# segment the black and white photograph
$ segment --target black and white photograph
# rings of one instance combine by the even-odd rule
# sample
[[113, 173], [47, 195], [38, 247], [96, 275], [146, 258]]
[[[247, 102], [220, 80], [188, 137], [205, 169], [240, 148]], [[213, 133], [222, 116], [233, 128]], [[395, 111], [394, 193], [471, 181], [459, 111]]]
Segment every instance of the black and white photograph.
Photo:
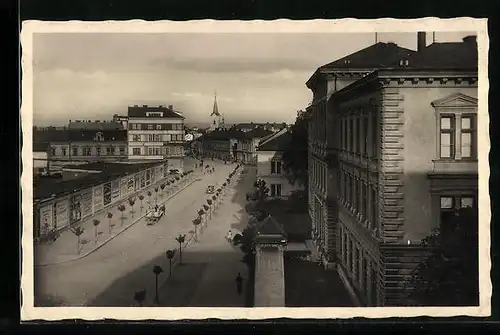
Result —
[[488, 40], [486, 20], [466, 18], [446, 20], [431, 18], [415, 20], [214, 21], [210, 20], [181, 22], [159, 21], [60, 22], [24, 21], [22, 27], [22, 178], [22, 320], [51, 319], [208, 319], [323, 318], [490, 315], [490, 234], [488, 100]]

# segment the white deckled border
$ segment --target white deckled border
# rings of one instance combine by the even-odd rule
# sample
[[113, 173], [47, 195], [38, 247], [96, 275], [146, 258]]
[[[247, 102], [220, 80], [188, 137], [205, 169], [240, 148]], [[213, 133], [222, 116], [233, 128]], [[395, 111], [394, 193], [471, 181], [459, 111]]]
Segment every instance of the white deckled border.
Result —
[[[354, 19], [293, 21], [289, 20], [220, 21], [210, 20], [202, 20], [181, 22], [167, 21], [147, 21], [141, 20], [90, 22], [78, 21], [57, 22], [27, 21], [22, 22], [21, 42], [22, 46], [22, 95], [21, 120], [23, 139], [22, 157], [23, 163], [23, 172], [21, 177], [23, 226], [22, 231], [22, 276], [21, 280], [22, 298], [21, 319], [25, 321], [37, 319], [48, 320], [77, 319], [93, 320], [110, 319], [135, 320], [155, 319], [161, 320], [202, 319], [210, 318], [221, 319], [231, 319], [306, 318], [324, 319], [361, 317], [375, 318], [426, 316], [489, 316], [491, 312], [491, 300], [492, 286], [490, 276], [491, 265], [490, 254], [490, 223], [491, 215], [488, 183], [490, 171], [488, 157], [490, 148], [489, 135], [488, 92], [489, 88], [488, 75], [488, 56], [489, 40], [487, 30], [487, 20], [462, 17], [450, 19], [426, 18], [409, 20], [389, 19], [363, 20]], [[415, 32], [423, 30], [445, 32], [476, 32], [479, 52], [478, 127], [479, 192], [480, 288], [480, 307], [445, 307], [347, 308], [140, 308], [126, 307], [104, 308], [82, 307], [39, 308], [34, 307], [33, 258], [33, 229], [32, 222], [33, 214], [32, 165], [33, 87], [32, 50], [34, 33], [328, 33]]]

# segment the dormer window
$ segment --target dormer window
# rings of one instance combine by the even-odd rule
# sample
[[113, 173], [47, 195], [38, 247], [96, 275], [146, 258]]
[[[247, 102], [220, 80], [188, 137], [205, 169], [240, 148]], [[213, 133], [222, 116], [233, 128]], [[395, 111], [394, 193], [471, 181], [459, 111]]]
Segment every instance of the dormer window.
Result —
[[345, 62], [345, 64], [350, 64], [351, 62], [351, 60], [346, 59]]
[[405, 59], [401, 59], [403, 60], [400, 60], [400, 66], [408, 66], [409, 64], [409, 60]]
[[104, 141], [104, 137], [102, 132], [97, 132], [94, 138], [94, 141]]

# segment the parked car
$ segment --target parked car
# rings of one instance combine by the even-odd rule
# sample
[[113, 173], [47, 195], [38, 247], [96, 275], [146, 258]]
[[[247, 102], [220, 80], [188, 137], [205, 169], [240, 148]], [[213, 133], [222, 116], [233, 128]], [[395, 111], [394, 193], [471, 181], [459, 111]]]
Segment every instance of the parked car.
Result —
[[215, 188], [214, 185], [209, 185], [206, 190], [206, 194], [212, 194], [215, 192]]

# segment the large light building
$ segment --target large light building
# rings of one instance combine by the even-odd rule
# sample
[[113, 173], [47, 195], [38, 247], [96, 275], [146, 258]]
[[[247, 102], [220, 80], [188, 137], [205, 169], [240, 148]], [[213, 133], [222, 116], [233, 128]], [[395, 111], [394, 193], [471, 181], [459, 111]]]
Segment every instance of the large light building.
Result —
[[474, 37], [466, 37], [462, 43], [435, 43], [425, 46], [425, 34], [419, 33], [417, 52], [402, 58], [394, 64], [374, 71], [329, 96], [325, 118], [318, 119], [313, 112], [314, 131], [324, 122], [327, 127], [320, 127], [326, 139], [312, 153], [325, 153], [324, 169], [310, 168], [311, 178], [320, 178], [314, 184], [326, 190], [328, 211], [316, 207], [327, 219], [315, 221], [316, 242], [329, 264], [336, 268], [353, 296], [361, 305], [380, 306], [404, 305], [406, 294], [405, 282], [423, 255], [419, 241], [435, 228], [446, 229], [454, 209], [471, 206], [477, 210], [478, 180], [477, 151], [477, 45]]
[[282, 159], [283, 153], [287, 148], [292, 137], [286, 128], [263, 139], [259, 145], [257, 151], [257, 178], [265, 181], [270, 190], [269, 195], [270, 198], [275, 198], [286, 199], [295, 191], [304, 189], [297, 184], [292, 184], [289, 180], [283, 168], [283, 163]]
[[183, 167], [185, 135], [184, 124], [184, 118], [180, 112], [174, 110], [172, 105], [168, 106], [150, 106], [146, 105], [140, 106], [136, 105], [128, 107], [128, 157], [130, 161], [137, 161], [168, 160], [169, 169], [177, 169], [182, 171]]
[[327, 130], [328, 115], [327, 104], [331, 95], [381, 67], [387, 67], [399, 64], [401, 60], [407, 60], [415, 51], [400, 47], [396, 44], [380, 42], [347, 56], [318, 68], [306, 83], [307, 87], [312, 91], [313, 97], [312, 103], [305, 109], [309, 120], [308, 141], [308, 171], [309, 175], [308, 186], [309, 213], [312, 224], [312, 238], [316, 245], [325, 266], [329, 267], [335, 265], [336, 245], [335, 216], [329, 213], [335, 210], [335, 198], [329, 195], [328, 168], [331, 153], [328, 149], [335, 135]]

